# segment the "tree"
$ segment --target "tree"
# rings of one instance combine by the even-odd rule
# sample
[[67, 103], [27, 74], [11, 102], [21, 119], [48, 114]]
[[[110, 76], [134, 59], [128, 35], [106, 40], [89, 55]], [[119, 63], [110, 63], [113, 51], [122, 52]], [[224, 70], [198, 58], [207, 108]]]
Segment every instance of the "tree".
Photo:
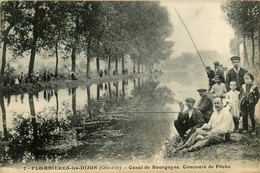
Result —
[[[254, 38], [257, 31], [259, 32], [260, 28], [259, 29], [260, 10], [259, 12], [260, 6], [259, 2], [255, 1], [235, 1], [231, 2], [228, 2], [223, 5], [222, 6], [222, 11], [226, 14], [226, 18], [229, 24], [238, 32], [242, 33], [242, 36], [245, 41], [246, 37], [250, 38], [252, 43], [252, 56], [251, 60], [253, 66], [255, 63], [255, 38]], [[246, 52], [245, 48], [243, 52]], [[244, 48], [246, 47], [244, 43]]]
[[7, 47], [10, 43], [9, 36], [10, 31], [16, 26], [18, 26], [21, 21], [19, 19], [20, 14], [21, 16], [21, 11], [19, 8], [20, 2], [18, 1], [4, 1], [2, 2], [1, 3], [1, 34], [0, 41], [3, 42], [2, 55], [2, 61], [0, 73], [0, 85], [2, 84], [2, 80], [4, 76], [5, 69], [6, 63], [6, 57]]

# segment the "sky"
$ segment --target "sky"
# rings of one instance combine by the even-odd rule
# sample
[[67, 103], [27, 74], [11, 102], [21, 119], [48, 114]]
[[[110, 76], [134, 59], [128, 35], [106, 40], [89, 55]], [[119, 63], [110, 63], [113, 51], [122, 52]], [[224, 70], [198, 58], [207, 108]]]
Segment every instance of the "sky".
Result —
[[188, 34], [175, 11], [174, 10], [174, 6], [182, 18], [188, 29], [199, 51], [200, 50], [214, 50], [223, 56], [223, 61], [228, 61], [231, 56], [229, 49], [229, 44], [230, 40], [234, 37], [233, 31], [230, 25], [225, 20], [224, 14], [221, 10], [221, 2], [161, 2], [161, 6], [163, 6], [167, 8], [170, 16], [170, 20], [173, 25], [173, 35], [168, 39], [174, 41], [174, 46], [173, 48], [174, 52], [170, 58], [174, 58], [180, 55], [184, 52], [196, 52], [196, 51]]

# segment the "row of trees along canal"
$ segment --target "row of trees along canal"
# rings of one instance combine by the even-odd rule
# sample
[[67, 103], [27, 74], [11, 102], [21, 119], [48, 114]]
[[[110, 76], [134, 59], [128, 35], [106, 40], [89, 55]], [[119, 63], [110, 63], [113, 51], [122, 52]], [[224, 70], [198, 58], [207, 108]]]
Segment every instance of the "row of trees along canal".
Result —
[[62, 56], [63, 59], [71, 59], [71, 70], [75, 72], [76, 68], [77, 55], [83, 52], [86, 56], [86, 76], [89, 77], [91, 60], [96, 59], [97, 73], [100, 69], [99, 64], [100, 59], [108, 63], [108, 72], [111, 72], [111, 63], [115, 63], [115, 71], [118, 71], [118, 63], [122, 62], [122, 73], [124, 69], [124, 58], [126, 54], [130, 55], [133, 65], [133, 71], [140, 72], [140, 66], [144, 66], [149, 69], [156, 63], [169, 57], [173, 43], [165, 39], [172, 33], [172, 26], [169, 21], [167, 9], [160, 6], [159, 2], [87, 2], [45, 1], [30, 1], [1, 1], [1, 29], [2, 55], [1, 79], [4, 75], [6, 64], [6, 55], [7, 49], [11, 52], [15, 58], [20, 57], [25, 58], [26, 52], [30, 57], [28, 73], [28, 79], [34, 70], [35, 58], [36, 54], [42, 55], [41, 51], [48, 52], [56, 58], [55, 75], [57, 78], [60, 52], [65, 52], [66, 56]]
[[[259, 67], [260, 59], [260, 2], [256, 1], [234, 1], [232, 2], [226, 2], [226, 3], [222, 5], [222, 11], [226, 14], [226, 18], [229, 24], [231, 25], [235, 32], [235, 37], [230, 43], [231, 52], [232, 54], [240, 56], [240, 45], [243, 44], [244, 63], [247, 66], [258, 64], [258, 68]], [[250, 52], [251, 52], [251, 61], [249, 60], [248, 55], [248, 49], [249, 45], [252, 48]], [[255, 51], [256, 43], [255, 45], [255, 40], [258, 40], [258, 50], [259, 51]], [[257, 52], [258, 52], [258, 61], [255, 60], [255, 57]], [[249, 43], [250, 45], [247, 44]]]

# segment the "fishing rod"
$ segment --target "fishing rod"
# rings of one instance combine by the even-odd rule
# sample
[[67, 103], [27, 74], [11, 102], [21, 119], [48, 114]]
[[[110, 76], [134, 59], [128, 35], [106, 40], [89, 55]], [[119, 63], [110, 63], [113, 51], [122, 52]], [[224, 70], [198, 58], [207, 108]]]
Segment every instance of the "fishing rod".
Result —
[[120, 111], [118, 112], [104, 112], [104, 114], [123, 114], [138, 113], [145, 113], [143, 114], [150, 113], [179, 113], [181, 112], [173, 111]]
[[189, 31], [188, 30], [188, 29], [185, 24], [180, 15], [175, 7], [174, 8], [174, 9], [180, 19], [186, 30], [195, 48], [197, 52], [204, 67], [206, 70], [206, 67], [199, 52], [193, 39]]

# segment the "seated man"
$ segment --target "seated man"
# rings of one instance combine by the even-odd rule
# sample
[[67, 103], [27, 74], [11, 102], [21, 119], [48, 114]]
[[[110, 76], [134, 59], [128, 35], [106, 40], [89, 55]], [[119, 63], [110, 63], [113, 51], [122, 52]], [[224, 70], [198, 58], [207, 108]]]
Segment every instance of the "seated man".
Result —
[[176, 151], [181, 149], [188, 148], [187, 150], [189, 151], [193, 151], [195, 150], [211, 144], [217, 144], [223, 142], [225, 139], [225, 135], [228, 133], [233, 131], [234, 127], [233, 119], [232, 116], [228, 110], [229, 109], [223, 109], [223, 100], [220, 98], [215, 98], [214, 100], [214, 104], [215, 110], [211, 117], [209, 122], [196, 130], [196, 132], [191, 135], [189, 139], [185, 142], [185, 144], [177, 148]]
[[203, 114], [204, 119], [205, 123], [208, 123], [209, 120], [213, 111], [213, 105], [212, 100], [208, 97], [206, 93], [207, 91], [207, 89], [200, 89], [196, 90], [198, 91], [201, 98], [201, 100], [199, 101], [197, 109]]
[[195, 129], [202, 126], [204, 122], [203, 116], [201, 112], [193, 107], [194, 107], [195, 100], [192, 98], [188, 98], [185, 100], [188, 108], [188, 110], [184, 112], [183, 113], [184, 105], [180, 102], [179, 101], [180, 111], [177, 120], [174, 121], [174, 125], [180, 136], [184, 141], [194, 132], [195, 132]]

